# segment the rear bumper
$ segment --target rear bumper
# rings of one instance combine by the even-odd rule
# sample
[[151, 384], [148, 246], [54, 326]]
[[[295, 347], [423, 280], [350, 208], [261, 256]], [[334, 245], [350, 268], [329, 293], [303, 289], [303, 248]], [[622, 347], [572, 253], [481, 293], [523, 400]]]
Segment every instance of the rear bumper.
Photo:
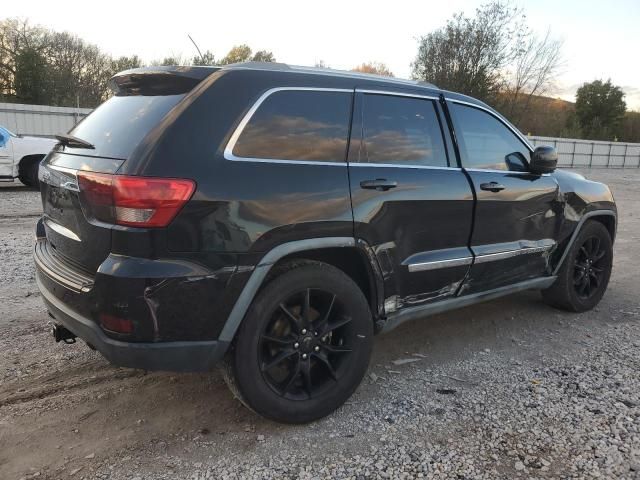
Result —
[[147, 342], [126, 342], [108, 337], [95, 322], [74, 311], [53, 295], [46, 287], [39, 276], [44, 274], [37, 270], [36, 281], [47, 307], [56, 320], [77, 336], [93, 346], [109, 361], [118, 366], [151, 370], [182, 371], [210, 371], [224, 355], [228, 347], [228, 343], [216, 340], [202, 341]]

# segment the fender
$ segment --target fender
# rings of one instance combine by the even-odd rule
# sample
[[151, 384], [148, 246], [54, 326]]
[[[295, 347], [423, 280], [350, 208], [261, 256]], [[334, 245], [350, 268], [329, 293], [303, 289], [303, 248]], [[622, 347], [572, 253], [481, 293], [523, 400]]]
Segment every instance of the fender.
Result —
[[617, 215], [615, 211], [611, 210], [594, 210], [584, 214], [580, 219], [569, 240], [558, 263], [554, 269], [552, 275], [556, 276], [568, 254], [580, 231], [585, 222], [590, 218], [598, 216], [613, 216], [617, 227]]
[[231, 342], [257, 292], [274, 264], [286, 256], [295, 253], [307, 250], [312, 250], [324, 248], [347, 247], [356, 247], [356, 240], [352, 237], [323, 237], [289, 242], [279, 245], [268, 252], [254, 269], [250, 277], [236, 301], [219, 337], [219, 340], [223, 342]]

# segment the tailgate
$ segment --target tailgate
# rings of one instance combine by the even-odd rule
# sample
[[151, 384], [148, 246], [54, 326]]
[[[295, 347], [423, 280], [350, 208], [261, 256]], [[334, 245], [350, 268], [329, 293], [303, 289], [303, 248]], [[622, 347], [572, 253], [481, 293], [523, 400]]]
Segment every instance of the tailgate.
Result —
[[52, 253], [71, 266], [83, 272], [93, 275], [109, 254], [111, 245], [111, 231], [112, 225], [95, 222], [90, 223], [84, 215], [80, 202], [76, 173], [79, 169], [110, 173], [114, 173], [123, 162], [122, 160], [106, 159], [70, 155], [53, 151], [40, 167], [41, 193], [44, 213], [43, 218], [47, 239]]

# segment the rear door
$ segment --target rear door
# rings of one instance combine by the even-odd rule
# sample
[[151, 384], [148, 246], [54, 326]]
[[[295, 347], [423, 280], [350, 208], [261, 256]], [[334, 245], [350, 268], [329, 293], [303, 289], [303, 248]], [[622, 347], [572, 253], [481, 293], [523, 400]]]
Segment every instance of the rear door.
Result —
[[474, 187], [477, 200], [473, 231], [470, 244], [475, 260], [463, 289], [464, 294], [490, 290], [544, 275], [547, 271], [549, 255], [555, 245], [561, 221], [558, 185], [553, 177], [529, 172], [530, 147], [526, 144], [513, 128], [488, 109], [462, 102], [450, 101], [448, 105], [454, 124], [463, 167]]
[[444, 120], [437, 97], [422, 96], [399, 92], [358, 91], [355, 100], [350, 148], [348, 156], [355, 236], [366, 241], [374, 251], [385, 277], [385, 308], [388, 313], [398, 309], [422, 304], [454, 295], [468, 270], [472, 257], [467, 245], [471, 229], [473, 200], [471, 188], [463, 172], [456, 164], [448, 140], [444, 135]]

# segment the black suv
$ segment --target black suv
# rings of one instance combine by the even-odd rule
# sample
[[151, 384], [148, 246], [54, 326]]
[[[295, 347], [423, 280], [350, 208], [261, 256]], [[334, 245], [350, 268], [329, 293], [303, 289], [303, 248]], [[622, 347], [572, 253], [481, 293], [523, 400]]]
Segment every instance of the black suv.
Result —
[[207, 371], [220, 362], [233, 392], [253, 411], [283, 422], [307, 422], [332, 412], [354, 392], [366, 371], [375, 333], [388, 331], [402, 322], [527, 289], [539, 289], [550, 304], [576, 312], [590, 309], [601, 299], [610, 277], [617, 210], [609, 187], [572, 173], [555, 171], [557, 156], [552, 147], [533, 148], [504, 117], [477, 100], [427, 84], [359, 74], [273, 64], [246, 64], [223, 67], [152, 67], [121, 72], [112, 79], [115, 95], [64, 136], [40, 167], [44, 215], [38, 223], [35, 256], [38, 285], [55, 324], [56, 339], [71, 342], [78, 336], [116, 365], [153, 370]]

